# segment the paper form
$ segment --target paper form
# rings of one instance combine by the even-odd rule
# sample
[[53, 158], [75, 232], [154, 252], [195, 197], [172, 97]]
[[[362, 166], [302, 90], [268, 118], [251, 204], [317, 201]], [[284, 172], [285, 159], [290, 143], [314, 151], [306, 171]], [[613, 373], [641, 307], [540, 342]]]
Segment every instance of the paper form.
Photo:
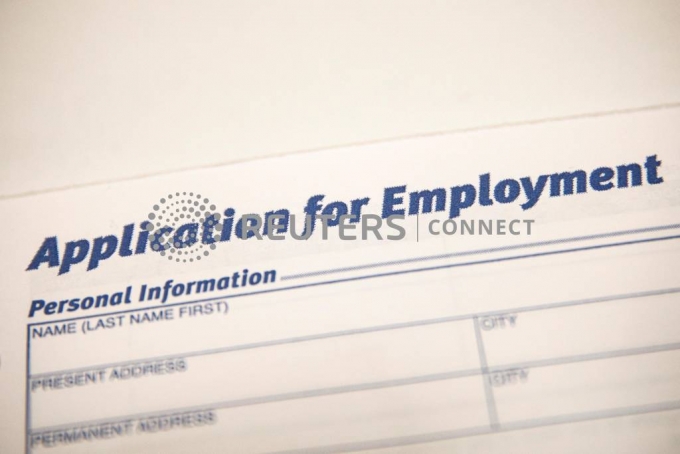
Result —
[[[0, 309], [0, 379], [3, 391], [0, 419], [2, 452], [202, 452], [461, 452], [676, 452], [680, 446], [680, 139], [680, 108], [670, 108], [376, 143], [50, 193], [2, 201], [3, 287]], [[318, 214], [330, 206], [329, 213], [352, 212], [381, 218], [402, 212], [403, 239], [340, 240], [334, 225], [324, 241], [318, 224], [309, 240], [237, 238], [239, 215], [285, 211], [302, 216], [307, 208]], [[214, 205], [220, 224], [196, 242], [191, 254], [153, 252], [153, 238], [140, 226], [165, 211]], [[462, 222], [494, 222], [493, 233], [463, 232]]]

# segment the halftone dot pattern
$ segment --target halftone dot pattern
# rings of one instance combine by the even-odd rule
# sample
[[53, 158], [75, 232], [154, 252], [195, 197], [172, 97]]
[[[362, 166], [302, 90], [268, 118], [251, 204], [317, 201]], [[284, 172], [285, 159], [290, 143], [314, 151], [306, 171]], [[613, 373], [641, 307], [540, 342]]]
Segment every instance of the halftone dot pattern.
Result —
[[[153, 205], [152, 210], [148, 214], [149, 221], [145, 227], [152, 243], [159, 243], [153, 245], [152, 249], [169, 260], [178, 263], [186, 263], [206, 257], [210, 254], [209, 250], [216, 250], [216, 243], [210, 244], [208, 249], [203, 243], [201, 238], [203, 223], [207, 220], [207, 224], [213, 227], [213, 232], [221, 232], [220, 214], [215, 212], [216, 207], [213, 203], [206, 207], [210, 202], [208, 198], [194, 192], [175, 192], [161, 198], [158, 203]], [[175, 230], [183, 225], [192, 223], [199, 225], [194, 231], [182, 236], [181, 241], [173, 242]], [[173, 229], [171, 233], [163, 235], [162, 231], [169, 227]], [[214, 233], [213, 237], [216, 241], [220, 241], [220, 235]]]

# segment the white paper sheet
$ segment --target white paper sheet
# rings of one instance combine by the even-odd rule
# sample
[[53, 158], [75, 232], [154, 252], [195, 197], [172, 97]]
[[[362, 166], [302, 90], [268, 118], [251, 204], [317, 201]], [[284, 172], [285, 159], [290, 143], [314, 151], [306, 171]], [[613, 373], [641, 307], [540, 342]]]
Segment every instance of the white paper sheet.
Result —
[[[680, 109], [673, 108], [378, 143], [3, 200], [0, 326], [0, 443], [3, 452], [347, 452], [383, 448], [385, 452], [677, 452], [680, 442], [680, 273]], [[364, 199], [361, 214], [384, 215], [389, 196], [392, 210], [410, 209], [410, 194], [441, 188], [445, 194], [442, 211], [426, 213], [422, 204], [403, 220], [404, 239], [340, 241], [333, 226], [327, 241], [320, 238], [320, 226], [308, 241], [230, 238], [201, 248], [199, 240], [190, 254], [160, 255], [138, 236], [149, 213], [212, 204], [225, 224], [224, 210], [260, 214], [283, 209], [299, 216], [315, 195], [321, 210], [333, 203]], [[461, 221], [532, 221], [531, 234], [461, 234]], [[581, 171], [586, 175], [583, 188], [576, 177], [572, 194], [561, 185], [551, 197], [554, 174]], [[431, 234], [429, 225], [452, 217], [458, 223], [455, 235]], [[535, 189], [542, 175], [545, 186], [533, 206], [527, 207], [526, 181]], [[474, 203], [458, 212], [450, 208], [467, 204], [460, 192], [474, 188]], [[481, 176], [489, 174], [489, 203], [483, 204]], [[170, 205], [174, 201], [195, 198], [200, 205]], [[128, 242], [124, 229], [135, 224]]]

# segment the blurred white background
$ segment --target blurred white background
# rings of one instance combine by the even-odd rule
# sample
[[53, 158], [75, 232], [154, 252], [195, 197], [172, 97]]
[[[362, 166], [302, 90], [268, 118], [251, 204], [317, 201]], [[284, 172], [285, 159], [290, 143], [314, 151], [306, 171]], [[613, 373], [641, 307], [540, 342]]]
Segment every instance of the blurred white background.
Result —
[[73, 0], [54, 2], [1, 0], [0, 9], [0, 198], [143, 176], [364, 141], [592, 113], [680, 103], [680, 4], [677, 0], [585, 1], [337, 1], [191, 1]]

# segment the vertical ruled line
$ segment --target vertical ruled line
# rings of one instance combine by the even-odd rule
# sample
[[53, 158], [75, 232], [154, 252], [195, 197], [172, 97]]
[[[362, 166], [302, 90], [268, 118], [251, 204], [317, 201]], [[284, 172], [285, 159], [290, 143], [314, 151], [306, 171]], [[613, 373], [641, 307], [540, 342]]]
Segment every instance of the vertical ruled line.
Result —
[[495, 401], [491, 384], [485, 351], [478, 317], [474, 316], [473, 320], [478, 353], [483, 382], [489, 420], [489, 423], [492, 430], [499, 430], [500, 428]]
[[31, 374], [30, 361], [30, 345], [31, 327], [30, 323], [27, 327], [26, 352], [26, 385], [25, 406], [26, 404], [25, 413], [25, 450], [26, 454], [31, 453], [30, 444], [30, 440], [29, 436], [31, 428], [30, 389], [30, 378]]

